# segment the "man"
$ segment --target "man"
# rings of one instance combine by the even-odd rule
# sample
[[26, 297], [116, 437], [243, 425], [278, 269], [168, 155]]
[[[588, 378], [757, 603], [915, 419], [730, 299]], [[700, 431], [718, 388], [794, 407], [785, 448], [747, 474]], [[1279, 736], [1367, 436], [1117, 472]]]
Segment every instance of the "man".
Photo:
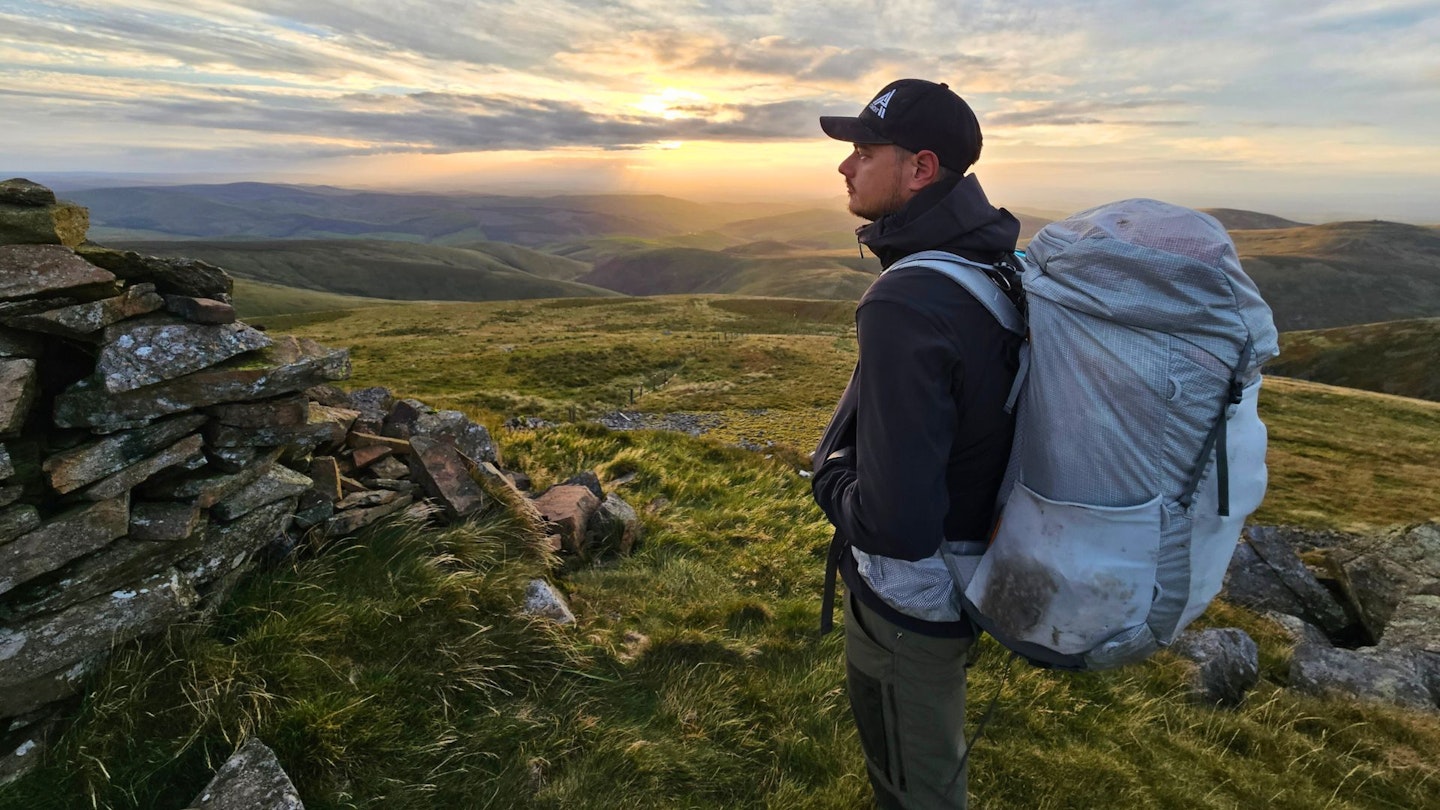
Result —
[[[848, 692], [878, 805], [883, 808], [964, 808], [966, 804], [964, 745], [965, 662], [975, 635], [959, 611], [948, 572], [935, 555], [942, 540], [984, 540], [990, 533], [995, 499], [1008, 457], [1014, 423], [1003, 407], [1016, 371], [1019, 341], [961, 286], [936, 270], [917, 265], [882, 274], [863, 295], [856, 312], [860, 359], [815, 454], [814, 497], [837, 530], [827, 574], [826, 627], [836, 565], [847, 587], [846, 652]], [[821, 128], [831, 137], [854, 145], [838, 169], [845, 178], [851, 212], [871, 222], [857, 230], [858, 239], [888, 268], [911, 253], [942, 250], [990, 265], [1015, 248], [1020, 224], [1009, 212], [990, 206], [976, 178], [965, 173], [980, 155], [980, 126], [969, 106], [944, 84], [906, 78], [886, 86], [857, 117], [821, 117]]]

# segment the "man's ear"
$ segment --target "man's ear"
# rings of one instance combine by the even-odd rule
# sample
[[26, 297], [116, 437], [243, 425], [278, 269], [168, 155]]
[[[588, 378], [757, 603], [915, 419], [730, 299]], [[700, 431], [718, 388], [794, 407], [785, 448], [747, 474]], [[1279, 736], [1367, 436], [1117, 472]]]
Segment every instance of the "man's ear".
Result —
[[938, 178], [941, 172], [941, 166], [937, 155], [929, 150], [922, 150], [913, 156], [910, 170], [907, 177], [907, 186], [910, 191], [918, 191], [932, 183]]

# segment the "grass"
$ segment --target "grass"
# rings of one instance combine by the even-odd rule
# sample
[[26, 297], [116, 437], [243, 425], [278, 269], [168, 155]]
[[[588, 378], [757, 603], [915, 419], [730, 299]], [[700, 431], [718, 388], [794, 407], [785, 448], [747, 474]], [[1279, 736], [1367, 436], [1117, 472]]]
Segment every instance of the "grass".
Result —
[[[539, 488], [589, 468], [639, 511], [646, 534], [633, 557], [559, 567], [503, 512], [445, 531], [396, 526], [251, 578], [212, 624], [123, 648], [78, 713], [78, 721], [43, 768], [0, 792], [0, 808], [179, 807], [190, 801], [243, 736], [255, 734], [276, 750], [309, 808], [511, 807], [536, 808], [861, 808], [869, 795], [846, 703], [839, 637], [815, 634], [828, 527], [796, 470], [854, 362], [848, 313], [824, 303], [683, 297], [642, 301], [532, 302], [374, 309], [361, 313], [273, 318], [272, 328], [357, 347], [356, 385], [378, 384], [496, 421], [485, 403], [529, 395], [545, 411], [613, 404], [605, 400], [659, 357], [668, 379], [639, 398], [646, 408], [713, 410], [778, 438], [766, 454], [726, 446], [732, 435], [697, 438], [666, 432], [613, 432], [587, 422], [499, 434], [507, 466], [530, 473]], [[1217, 602], [1201, 623], [1245, 628], [1260, 644], [1262, 681], [1243, 707], [1229, 712], [1194, 706], [1182, 699], [1185, 666], [1167, 654], [1123, 671], [1073, 676], [1019, 667], [1001, 686], [1001, 651], [986, 640], [971, 679], [971, 722], [999, 689], [1001, 707], [974, 756], [973, 805], [988, 808], [1440, 808], [1440, 718], [1386, 707], [1296, 696], [1285, 689], [1288, 652], [1279, 627], [1246, 611]], [[1272, 378], [1262, 398], [1272, 434], [1272, 496], [1261, 518], [1353, 527], [1440, 514], [1431, 492], [1440, 405]], [[562, 584], [580, 621], [560, 628], [528, 622], [515, 613], [524, 582], [548, 574]], [[574, 377], [521, 383], [532, 360], [572, 357]]]
[[1337, 385], [1436, 401], [1440, 401], [1440, 374], [1432, 361], [1435, 347], [1440, 339], [1440, 318], [1427, 318], [1287, 333], [1283, 336], [1281, 357], [1271, 365], [1274, 373]]

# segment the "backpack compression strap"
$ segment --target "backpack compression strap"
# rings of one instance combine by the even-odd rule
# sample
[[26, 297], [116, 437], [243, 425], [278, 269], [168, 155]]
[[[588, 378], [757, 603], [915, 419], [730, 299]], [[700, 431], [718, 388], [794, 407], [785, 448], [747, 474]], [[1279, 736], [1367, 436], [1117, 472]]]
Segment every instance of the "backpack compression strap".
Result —
[[1230, 406], [1241, 403], [1244, 386], [1240, 378], [1241, 371], [1249, 366], [1253, 355], [1253, 337], [1249, 337], [1242, 350], [1236, 367], [1232, 373], [1227, 398], [1221, 405], [1217, 421], [1207, 436], [1195, 465], [1195, 470], [1182, 502], [1187, 509], [1191, 506], [1204, 474], [1209, 456], [1213, 449], [1216, 456], [1216, 471], [1218, 516], [1229, 517], [1229, 495], [1227, 429]]

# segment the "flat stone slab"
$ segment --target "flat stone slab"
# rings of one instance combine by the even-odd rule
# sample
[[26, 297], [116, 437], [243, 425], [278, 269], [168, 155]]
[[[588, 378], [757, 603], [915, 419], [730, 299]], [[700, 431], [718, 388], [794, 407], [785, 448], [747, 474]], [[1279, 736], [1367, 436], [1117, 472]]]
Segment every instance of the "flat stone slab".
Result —
[[47, 295], [98, 284], [113, 283], [116, 279], [115, 275], [91, 264], [66, 247], [55, 245], [38, 245], [10, 244], [0, 246], [0, 301]]
[[303, 810], [303, 805], [293, 784], [270, 749], [252, 736], [222, 766], [211, 781], [192, 802], [188, 810]]
[[166, 295], [163, 300], [167, 311], [193, 323], [218, 325], [234, 323], [237, 319], [237, 313], [233, 305], [214, 299], [175, 295]]
[[20, 432], [37, 392], [37, 362], [32, 359], [16, 359], [0, 359], [0, 435]]
[[24, 582], [59, 568], [70, 561], [103, 547], [127, 532], [129, 519], [129, 498], [127, 492], [116, 498], [76, 508], [45, 522], [38, 528], [0, 546], [0, 593], [7, 592]]
[[34, 711], [48, 704], [76, 695], [83, 689], [86, 679], [98, 669], [105, 659], [104, 653], [91, 657], [29, 680], [0, 689], [0, 717], [14, 717]]
[[194, 467], [197, 463], [204, 464], [203, 439], [198, 433], [183, 439], [154, 455], [128, 467], [81, 491], [80, 496], [90, 500], [102, 500], [115, 497], [136, 487], [163, 470], [172, 467]]
[[0, 608], [0, 624], [8, 624], [44, 613], [51, 613], [111, 591], [122, 589], [172, 565], [176, 561], [198, 548], [199, 536], [183, 541], [143, 541], [128, 537], [120, 537], [99, 550], [68, 563], [53, 576], [21, 587], [6, 595], [6, 601]]
[[1408, 647], [1440, 655], [1440, 595], [1422, 593], [1405, 596], [1395, 607], [1380, 642], [1381, 648]]
[[286, 445], [301, 445], [311, 448], [343, 438], [343, 434], [338, 431], [335, 425], [329, 423], [294, 426], [252, 427], [244, 428], [211, 423], [204, 431], [207, 444], [213, 448], [272, 447]]
[[233, 279], [223, 269], [195, 259], [172, 259], [144, 256], [133, 251], [121, 251], [97, 246], [85, 245], [77, 249], [78, 253], [90, 262], [111, 272], [116, 276], [135, 283], [154, 283], [161, 294], [217, 299], [233, 293]]
[[386, 456], [368, 465], [367, 472], [379, 478], [390, 479], [403, 479], [409, 476], [409, 467], [403, 462], [391, 456]]
[[0, 202], [0, 243], [10, 244], [79, 246], [85, 240], [89, 225], [89, 209], [70, 203], [59, 202], [45, 206], [17, 205]]
[[104, 341], [95, 369], [102, 378], [105, 389], [112, 393], [125, 392], [173, 379], [219, 364], [233, 357], [270, 346], [273, 342], [265, 334], [244, 324], [207, 325], [173, 320], [168, 316], [123, 322], [105, 330]]
[[1297, 600], [1304, 610], [1299, 616], [1312, 622], [1331, 635], [1341, 634], [1350, 622], [1342, 606], [1306, 567], [1280, 531], [1271, 527], [1249, 526], [1243, 531], [1243, 539], [1269, 567], [1279, 581]]
[[149, 283], [126, 288], [120, 295], [89, 302], [74, 304], [32, 314], [8, 318], [4, 322], [12, 327], [79, 340], [88, 338], [103, 329], [127, 319], [149, 314], [161, 308], [164, 302]]
[[360, 508], [369, 508], [392, 503], [400, 497], [400, 493], [394, 490], [369, 490], [348, 495], [335, 504], [337, 510], [344, 510]]
[[41, 521], [37, 510], [33, 506], [23, 505], [0, 509], [0, 545], [15, 538], [30, 532], [39, 527]]
[[364, 508], [353, 508], [337, 513], [326, 522], [325, 534], [331, 537], [346, 537], [355, 535], [365, 528], [386, 517], [404, 510], [414, 502], [413, 496], [396, 493], [387, 493], [396, 497], [386, 503]]
[[289, 527], [297, 501], [291, 498], [264, 505], [229, 523], [213, 522], [208, 526], [200, 549], [176, 563], [178, 568], [201, 586], [214, 582], [240, 569], [251, 561], [255, 553], [279, 538]]
[[52, 455], [43, 462], [42, 468], [51, 488], [62, 494], [74, 491], [141, 461], [198, 429], [207, 419], [202, 415], [192, 414], [158, 422], [144, 428], [112, 434], [102, 439]]
[[12, 460], [7, 449], [3, 443], [0, 443], [0, 480], [11, 477], [15, 472]]
[[280, 449], [275, 449], [234, 473], [192, 475], [147, 482], [138, 489], [139, 493], [148, 498], [168, 500], [192, 500], [202, 509], [208, 509], [263, 476], [276, 462], [281, 454]]
[[205, 512], [195, 503], [168, 501], [146, 502], [132, 502], [128, 535], [134, 540], [159, 541], [176, 541], [189, 539], [205, 526]]
[[308, 424], [310, 409], [309, 400], [301, 394], [290, 394], [278, 398], [246, 402], [227, 403], [206, 408], [205, 412], [218, 424], [243, 428], [296, 427]]
[[43, 349], [40, 338], [32, 333], [0, 327], [0, 358], [35, 358], [39, 357]]
[[351, 459], [356, 469], [364, 469], [375, 462], [392, 454], [394, 449], [381, 445], [372, 445], [364, 447], [356, 448], [351, 452]]
[[7, 507], [15, 503], [23, 494], [24, 486], [19, 484], [0, 486], [0, 508]]
[[40, 713], [39, 717], [25, 718], [26, 722], [13, 722], [8, 730], [0, 726], [0, 786], [7, 784], [36, 769], [53, 743], [57, 741], [65, 728], [68, 713], [57, 707]]
[[171, 569], [150, 577], [127, 589], [115, 591], [78, 604], [56, 614], [49, 614], [0, 629], [0, 690], [74, 664], [137, 637], [160, 629], [184, 617], [196, 602], [196, 596], [188, 578]]
[[313, 341], [286, 336], [274, 338], [274, 345], [251, 356], [236, 358], [217, 366], [149, 386], [142, 390], [111, 393], [94, 377], [76, 383], [56, 398], [54, 418], [56, 425], [62, 427], [94, 427], [143, 419], [229, 402], [268, 398], [303, 389], [325, 381], [343, 379], [349, 376], [351, 368], [347, 350], [329, 350]]
[[312, 479], [277, 463], [255, 481], [214, 506], [212, 512], [218, 519], [226, 521], [234, 520], [262, 506], [286, 499], [297, 497], [312, 486]]
[[410, 443], [413, 451], [410, 460], [411, 472], [414, 479], [428, 495], [438, 501], [450, 519], [459, 519], [482, 508], [487, 501], [487, 497], [479, 485], [470, 476], [464, 463], [453, 446], [417, 436]]
[[318, 456], [313, 458], [309, 467], [309, 476], [312, 480], [312, 489], [321, 495], [332, 504], [344, 497], [341, 486], [341, 475], [337, 461], [333, 456]]

